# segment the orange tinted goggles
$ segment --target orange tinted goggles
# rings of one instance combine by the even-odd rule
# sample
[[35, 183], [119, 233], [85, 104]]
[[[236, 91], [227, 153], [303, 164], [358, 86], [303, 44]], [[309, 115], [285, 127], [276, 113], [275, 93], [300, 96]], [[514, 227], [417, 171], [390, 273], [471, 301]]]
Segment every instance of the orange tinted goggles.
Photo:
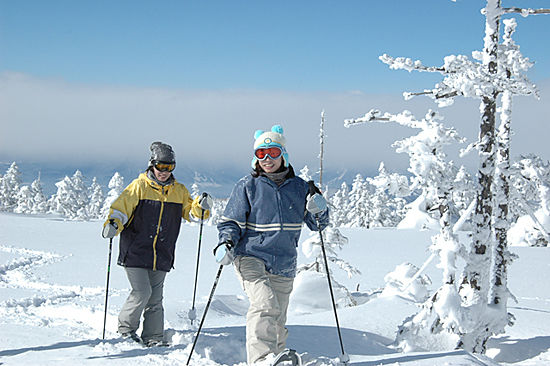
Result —
[[281, 149], [277, 147], [272, 147], [268, 148], [259, 148], [255, 150], [254, 154], [257, 159], [261, 160], [265, 160], [268, 156], [272, 159], [274, 160], [280, 158], [282, 153]]
[[161, 172], [166, 172], [164, 171], [172, 172], [175, 168], [175, 164], [157, 163], [156, 162], [155, 167], [156, 169]]

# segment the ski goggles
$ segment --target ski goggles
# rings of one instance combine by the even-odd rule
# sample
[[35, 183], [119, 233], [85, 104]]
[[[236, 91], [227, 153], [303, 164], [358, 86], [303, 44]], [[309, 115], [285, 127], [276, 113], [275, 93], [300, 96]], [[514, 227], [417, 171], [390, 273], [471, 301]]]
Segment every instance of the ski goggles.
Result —
[[158, 171], [162, 172], [169, 171], [167, 172], [172, 172], [175, 168], [175, 163], [169, 164], [168, 163], [157, 162], [154, 166]]
[[280, 158], [282, 154], [282, 150], [278, 147], [270, 147], [268, 148], [259, 148], [254, 151], [254, 154], [257, 159], [262, 161], [266, 159], [268, 156], [273, 160]]

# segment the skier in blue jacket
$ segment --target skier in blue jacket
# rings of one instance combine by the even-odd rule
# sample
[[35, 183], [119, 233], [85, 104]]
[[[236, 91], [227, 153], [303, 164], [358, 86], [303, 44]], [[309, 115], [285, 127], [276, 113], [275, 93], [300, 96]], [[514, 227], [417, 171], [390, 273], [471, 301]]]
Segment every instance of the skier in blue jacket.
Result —
[[240, 180], [233, 189], [222, 218], [218, 224], [219, 242], [214, 252], [218, 262], [226, 265], [234, 262], [234, 267], [238, 278], [250, 301], [250, 307], [247, 314], [246, 341], [248, 364], [271, 359], [285, 350], [288, 331], [285, 327], [289, 300], [297, 270], [297, 247], [303, 224], [307, 225], [310, 230], [318, 230], [317, 222], [322, 229], [328, 225], [328, 212], [325, 199], [320, 193], [310, 195], [308, 183], [296, 176], [289, 162], [282, 126], [275, 125], [271, 131], [265, 132], [260, 130], [255, 132], [254, 155], [251, 163], [253, 172]]

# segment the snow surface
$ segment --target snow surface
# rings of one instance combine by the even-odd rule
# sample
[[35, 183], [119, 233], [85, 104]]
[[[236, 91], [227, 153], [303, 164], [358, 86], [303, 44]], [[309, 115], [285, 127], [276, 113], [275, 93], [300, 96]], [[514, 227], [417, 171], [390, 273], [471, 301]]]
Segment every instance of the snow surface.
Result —
[[[218, 235], [215, 227], [204, 226], [196, 303], [198, 319], [191, 325], [186, 312], [191, 308], [198, 238], [198, 226], [183, 225], [178, 243], [175, 269], [167, 275], [165, 287], [165, 320], [166, 338], [173, 344], [169, 347], [146, 348], [120, 339], [116, 331], [117, 314], [128, 293], [128, 284], [123, 270], [115, 264], [118, 250], [118, 237], [114, 241], [111, 268], [106, 339], [102, 338], [109, 241], [100, 238], [102, 221], [67, 221], [56, 215], [22, 215], [0, 212], [0, 365], [186, 365], [192, 343], [218, 268], [210, 253]], [[501, 364], [524, 365], [550, 365], [550, 284], [546, 279], [550, 278], [550, 248], [515, 247], [511, 250], [520, 256], [509, 268], [509, 285], [518, 302], [509, 304], [509, 311], [516, 316], [516, 325], [507, 328], [507, 334], [489, 340], [487, 356], [474, 355], [461, 350], [398, 353], [391, 346], [399, 324], [420, 310], [411, 296], [402, 296], [397, 292], [379, 296], [386, 286], [385, 277], [391, 277], [393, 282], [405, 262], [420, 268], [429, 257], [430, 237], [438, 233], [432, 230], [340, 228], [349, 241], [338, 255], [363, 273], [349, 278], [345, 271], [333, 268], [335, 279], [354, 294], [357, 306], [337, 309], [345, 350], [350, 357], [350, 365], [494, 365]], [[245, 316], [248, 302], [231, 267], [225, 267], [191, 361], [192, 365], [245, 365]], [[292, 298], [288, 322], [290, 333], [287, 345], [301, 354], [304, 365], [336, 365], [341, 351], [327, 288], [308, 292], [308, 276], [304, 276]], [[442, 273], [432, 261], [423, 274], [429, 277], [427, 289], [432, 292], [441, 286]], [[311, 261], [299, 250], [299, 265]], [[460, 233], [461, 240], [468, 244], [467, 233]], [[302, 243], [310, 236], [305, 228]]]

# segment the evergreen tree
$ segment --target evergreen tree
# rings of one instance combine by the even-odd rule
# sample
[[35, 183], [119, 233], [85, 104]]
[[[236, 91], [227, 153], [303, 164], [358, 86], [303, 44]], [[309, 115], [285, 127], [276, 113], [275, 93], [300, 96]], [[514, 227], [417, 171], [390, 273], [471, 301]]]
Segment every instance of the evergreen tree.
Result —
[[192, 184], [191, 189], [191, 195], [192, 199], [194, 199], [199, 196], [200, 192], [199, 191], [199, 187], [196, 182]]
[[92, 184], [89, 189], [89, 195], [88, 214], [91, 219], [97, 219], [101, 218], [101, 210], [104, 204], [105, 196], [100, 184], [97, 182], [97, 178], [94, 176]]
[[21, 174], [17, 165], [14, 161], [6, 172], [6, 173], [0, 180], [0, 211], [13, 212], [17, 206], [18, 201], [17, 201], [20, 188], [22, 182], [20, 178]]
[[32, 214], [42, 214], [47, 212], [48, 210], [47, 197], [44, 195], [41, 181], [40, 174], [39, 174], [38, 178], [30, 185], [34, 193], [33, 201]]
[[88, 210], [89, 196], [88, 189], [85, 184], [83, 175], [78, 169], [71, 179], [72, 188], [74, 193], [75, 200], [74, 205], [75, 205], [71, 211], [76, 212], [75, 218], [85, 220], [89, 220]]
[[19, 213], [28, 214], [32, 213], [34, 204], [34, 199], [35, 193], [32, 188], [33, 187], [27, 186], [22, 186], [19, 191], [17, 195], [17, 205], [13, 212]]
[[111, 204], [118, 198], [124, 189], [124, 179], [117, 171], [111, 179], [108, 185], [109, 191], [105, 200], [103, 206], [101, 210], [101, 218], [105, 219], [108, 217]]
[[350, 227], [369, 227], [370, 215], [370, 193], [368, 187], [368, 183], [362, 178], [361, 174], [357, 174], [352, 184], [352, 187], [349, 193], [349, 201], [350, 209], [347, 215], [348, 221]]
[[298, 176], [307, 182], [311, 180], [312, 180], [312, 178], [309, 169], [306, 164], [303, 169], [300, 170], [300, 175]]
[[379, 168], [379, 176], [372, 178], [367, 178], [367, 182], [376, 188], [371, 200], [372, 210], [372, 218], [373, 226], [390, 227], [395, 227], [404, 218], [404, 207], [406, 203], [402, 198], [410, 194], [407, 177], [396, 173], [390, 174], [382, 161]]
[[77, 202], [78, 202], [77, 195], [74, 189], [72, 180], [67, 175], [63, 179], [55, 184], [57, 188], [57, 192], [52, 196], [48, 202], [50, 208], [50, 212], [59, 213], [70, 219], [73, 219], [77, 217], [77, 212], [75, 209], [78, 207]]
[[350, 209], [350, 204], [349, 189], [346, 183], [342, 182], [340, 189], [336, 193], [330, 197], [329, 201], [331, 206], [330, 219], [332, 227], [342, 227], [347, 225], [349, 221], [348, 217], [348, 213]]

